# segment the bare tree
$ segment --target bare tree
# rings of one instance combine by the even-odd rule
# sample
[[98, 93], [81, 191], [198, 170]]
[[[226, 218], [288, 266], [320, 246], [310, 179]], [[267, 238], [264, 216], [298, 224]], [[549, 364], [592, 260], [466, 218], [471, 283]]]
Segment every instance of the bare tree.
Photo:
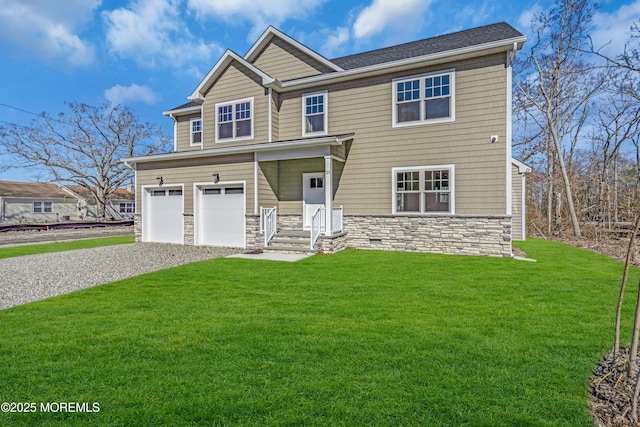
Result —
[[53, 182], [77, 184], [92, 193], [97, 205], [97, 211], [100, 218], [105, 218], [105, 208], [107, 199], [116, 189], [125, 185], [133, 179], [133, 171], [120, 162], [121, 158], [151, 154], [168, 150], [169, 139], [158, 126], [150, 123], [142, 123], [129, 107], [106, 103], [98, 107], [80, 103], [67, 103], [68, 113], [60, 113], [55, 117], [44, 112], [27, 126], [14, 123], [0, 127], [0, 137], [3, 141], [2, 152], [20, 160], [20, 167], [43, 167]]
[[[525, 60], [524, 69], [531, 71], [524, 81], [515, 81], [516, 85], [537, 111], [537, 118], [548, 139], [548, 166], [552, 180], [554, 160], [560, 170], [569, 214], [575, 237], [581, 237], [581, 232], [576, 211], [569, 170], [574, 149], [586, 120], [591, 100], [600, 90], [604, 82], [603, 76], [596, 76], [591, 66], [583, 61], [583, 53], [581, 48], [587, 37], [587, 33], [593, 14], [593, 9], [587, 0], [556, 0], [554, 7], [549, 11], [538, 14], [531, 23], [537, 36], [530, 54], [524, 53]], [[564, 157], [568, 147], [568, 162]]]

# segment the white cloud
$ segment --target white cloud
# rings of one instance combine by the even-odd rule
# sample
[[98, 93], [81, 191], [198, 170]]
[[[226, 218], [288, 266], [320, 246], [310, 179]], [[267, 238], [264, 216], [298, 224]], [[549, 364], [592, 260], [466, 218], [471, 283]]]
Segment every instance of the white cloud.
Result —
[[334, 32], [328, 31], [324, 34], [325, 42], [320, 49], [320, 53], [329, 58], [334, 57], [340, 50], [350, 39], [350, 33], [348, 28], [344, 27], [338, 27]]
[[53, 63], [62, 63], [67, 66], [76, 67], [88, 66], [93, 63], [95, 55], [93, 45], [80, 37], [76, 32], [90, 21], [102, 0], [66, 0], [63, 7], [59, 3], [45, 0], [2, 0], [0, 4], [0, 43], [10, 45], [7, 49], [21, 49], [32, 54], [46, 62]]
[[181, 2], [177, 0], [138, 0], [131, 3], [129, 8], [120, 8], [107, 12], [103, 12], [103, 17], [107, 26], [106, 38], [111, 53], [120, 57], [134, 60], [141, 66], [151, 68], [158, 66], [168, 66], [179, 68], [186, 66], [196, 73], [200, 73], [193, 64], [200, 64], [209, 65], [214, 57], [222, 54], [222, 49], [217, 43], [207, 43], [201, 39], [197, 39], [190, 32], [187, 24], [181, 17]]
[[141, 86], [134, 84], [127, 86], [117, 85], [104, 91], [104, 95], [106, 99], [114, 105], [133, 103], [143, 103], [148, 105], [152, 105], [158, 102], [160, 98], [152, 89], [146, 86]]
[[606, 13], [598, 12], [594, 14], [593, 21], [595, 29], [592, 34], [595, 49], [602, 47], [602, 52], [609, 55], [615, 55], [623, 52], [624, 46], [628, 41], [632, 23], [637, 20], [640, 15], [640, 0], [637, 0], [631, 4], [623, 5], [616, 11], [612, 13]]
[[210, 17], [223, 19], [228, 22], [237, 24], [238, 19], [250, 22], [253, 26], [246, 39], [251, 42], [255, 41], [269, 25], [278, 26], [288, 19], [302, 19], [313, 13], [315, 9], [328, 0], [200, 0], [188, 0], [188, 8], [200, 18]]
[[353, 32], [355, 37], [359, 39], [372, 36], [388, 28], [404, 34], [411, 34], [419, 32], [424, 24], [424, 15], [433, 0], [373, 0], [372, 4], [362, 10], [358, 16], [353, 26]]

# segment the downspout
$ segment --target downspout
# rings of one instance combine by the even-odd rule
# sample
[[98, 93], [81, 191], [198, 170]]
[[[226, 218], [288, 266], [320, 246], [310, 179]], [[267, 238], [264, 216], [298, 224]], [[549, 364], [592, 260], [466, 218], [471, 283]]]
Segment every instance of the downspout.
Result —
[[4, 196], [0, 196], [0, 222], [5, 222], [5, 198]]
[[[172, 113], [168, 115], [174, 122], [174, 133], [173, 138], [174, 152], [177, 152], [177, 120], [175, 116]], [[127, 165], [127, 166], [131, 167], [128, 165]]]
[[268, 89], [268, 94], [269, 98], [268, 103], [268, 142], [272, 142], [272, 99], [273, 101], [272, 94], [272, 89], [270, 86]]
[[[512, 215], [512, 163], [512, 83], [512, 53], [507, 51], [506, 66], [507, 79], [506, 84], [506, 139], [506, 209], [506, 215]], [[514, 48], [517, 46], [514, 42]]]

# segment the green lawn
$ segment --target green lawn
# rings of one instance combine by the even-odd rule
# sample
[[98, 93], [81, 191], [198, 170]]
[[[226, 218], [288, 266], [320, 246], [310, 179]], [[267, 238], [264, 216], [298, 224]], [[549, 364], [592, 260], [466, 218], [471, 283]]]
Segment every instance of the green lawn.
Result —
[[[70, 425], [157, 426], [161, 425], [474, 426], [592, 426], [587, 403], [589, 377], [598, 360], [611, 346], [613, 321], [622, 265], [604, 256], [552, 242], [530, 240], [520, 245], [537, 264], [507, 259], [348, 250], [332, 256], [317, 256], [295, 263], [232, 259], [216, 259], [153, 273], [0, 312], [0, 402], [72, 402], [100, 403], [98, 413], [0, 413], [0, 425]], [[626, 303], [624, 331], [631, 330], [632, 298]], [[632, 272], [630, 295], [636, 293], [637, 271]]]
[[21, 256], [44, 253], [65, 251], [69, 250], [89, 248], [129, 243], [134, 243], [134, 235], [128, 235], [126, 236], [121, 236], [101, 238], [80, 240], [55, 243], [39, 244], [33, 244], [0, 248], [0, 258], [4, 258]]

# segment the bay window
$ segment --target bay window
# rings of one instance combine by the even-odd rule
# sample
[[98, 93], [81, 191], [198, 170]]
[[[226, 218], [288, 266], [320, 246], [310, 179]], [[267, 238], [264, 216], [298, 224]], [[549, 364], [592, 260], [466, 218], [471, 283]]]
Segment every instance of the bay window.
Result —
[[402, 168], [392, 168], [393, 180], [393, 213], [409, 213], [420, 214], [443, 213], [454, 213], [454, 165], [429, 166]]

